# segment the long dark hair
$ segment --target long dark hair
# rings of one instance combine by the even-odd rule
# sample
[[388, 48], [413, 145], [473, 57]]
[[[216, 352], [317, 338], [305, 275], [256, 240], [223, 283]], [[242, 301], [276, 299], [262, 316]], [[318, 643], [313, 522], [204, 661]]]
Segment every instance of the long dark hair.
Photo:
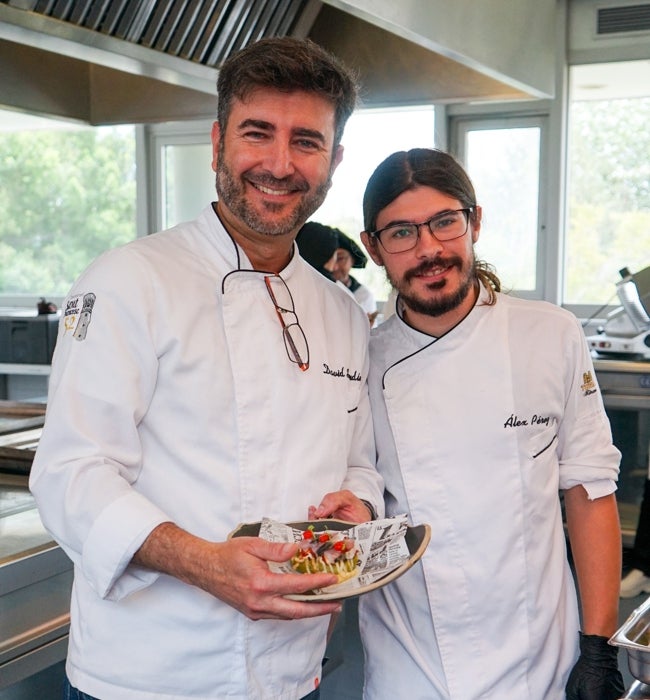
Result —
[[[405, 191], [421, 186], [427, 186], [452, 197], [460, 202], [463, 208], [474, 208], [470, 220], [477, 223], [476, 196], [472, 182], [460, 163], [449, 154], [438, 149], [416, 148], [408, 151], [401, 151], [394, 153], [381, 162], [369, 179], [363, 198], [364, 229], [369, 233], [377, 229], [376, 223], [379, 213]], [[490, 293], [490, 304], [497, 300], [494, 293], [501, 291], [501, 284], [493, 267], [484, 261], [476, 260], [474, 267], [477, 278], [486, 286]]]

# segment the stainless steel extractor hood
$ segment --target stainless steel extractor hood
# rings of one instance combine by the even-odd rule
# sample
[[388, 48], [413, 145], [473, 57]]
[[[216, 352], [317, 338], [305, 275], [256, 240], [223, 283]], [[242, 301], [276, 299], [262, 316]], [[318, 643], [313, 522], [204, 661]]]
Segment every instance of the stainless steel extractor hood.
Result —
[[[80, 120], [91, 124], [136, 123], [214, 117], [216, 104], [215, 87], [219, 66], [228, 55], [251, 42], [267, 36], [308, 36], [334, 52], [360, 71], [366, 105], [379, 105], [526, 98], [544, 96], [544, 90], [535, 85], [456, 50], [448, 50], [430, 36], [439, 0], [424, 3], [378, 0], [353, 2], [309, 0], [0, 0], [0, 105], [28, 112]], [[395, 22], [392, 18], [396, 7], [408, 15], [406, 23]], [[533, 0], [540, 6], [551, 8], [555, 0]], [[419, 21], [423, 31], [413, 31]], [[443, 16], [453, 20], [445, 10]]]

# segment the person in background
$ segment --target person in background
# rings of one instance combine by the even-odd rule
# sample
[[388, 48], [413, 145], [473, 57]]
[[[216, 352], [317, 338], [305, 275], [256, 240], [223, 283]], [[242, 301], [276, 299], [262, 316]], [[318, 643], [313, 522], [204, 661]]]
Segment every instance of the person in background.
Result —
[[333, 272], [334, 277], [348, 288], [353, 294], [355, 298], [367, 314], [372, 328], [378, 313], [376, 301], [370, 289], [361, 283], [350, 274], [351, 268], [364, 268], [367, 263], [367, 258], [355, 241], [339, 230], [339, 247], [336, 253], [335, 266]]
[[314, 268], [330, 281], [335, 282], [334, 271], [336, 263], [336, 255], [339, 242], [339, 233], [337, 229], [314, 221], [309, 221], [302, 226], [296, 237], [296, 241], [300, 255]]
[[[374, 170], [364, 195], [364, 246], [397, 291], [396, 313], [371, 333], [369, 384], [380, 472], [385, 480], [386, 516], [408, 512], [413, 524], [430, 523], [433, 537], [421, 562], [396, 581], [360, 598], [360, 624], [366, 661], [364, 699], [387, 700], [405, 696], [433, 700], [563, 700], [615, 700], [624, 691], [615, 648], [607, 644], [616, 627], [621, 558], [620, 528], [614, 494], [620, 457], [612, 439], [587, 344], [577, 319], [570, 313], [546, 302], [522, 300], [501, 293], [495, 270], [475, 257], [474, 246], [481, 231], [482, 212], [467, 174], [450, 155], [435, 149], [415, 149], [391, 155]], [[568, 533], [581, 601], [581, 626], [574, 580], [568, 558], [559, 491], [563, 493]]]
[[[227, 698], [253, 700], [317, 698], [329, 617], [341, 607], [336, 601], [306, 603], [286, 597], [337, 582], [334, 575], [271, 574], [266, 562], [289, 560], [298, 546], [266, 542], [256, 537], [228, 537], [238, 524], [270, 518], [287, 522], [330, 517], [362, 523], [382, 511], [381, 480], [374, 468], [374, 447], [366, 381], [368, 322], [358, 305], [319, 275], [297, 255], [294, 238], [307, 217], [321, 205], [342, 155], [341, 136], [358, 94], [355, 79], [339, 61], [312, 42], [287, 38], [262, 40], [231, 56], [221, 68], [218, 80], [218, 117], [211, 132], [218, 201], [207, 206], [196, 219], [105, 253], [82, 274], [65, 301], [52, 371], [46, 421], [29, 481], [45, 525], [75, 564], [65, 699], [127, 700]], [[325, 366], [350, 368], [347, 377], [324, 371]]]

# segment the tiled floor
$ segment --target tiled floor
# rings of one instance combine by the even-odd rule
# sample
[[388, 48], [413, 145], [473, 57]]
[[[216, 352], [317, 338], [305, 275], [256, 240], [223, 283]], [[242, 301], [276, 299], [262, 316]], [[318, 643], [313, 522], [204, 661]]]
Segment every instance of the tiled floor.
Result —
[[[345, 605], [344, 610], [331, 638], [328, 650], [329, 660], [324, 668], [321, 695], [321, 700], [361, 700], [363, 679], [363, 656], [358, 632], [356, 599], [351, 599]], [[620, 626], [624, 623], [632, 612], [647, 599], [647, 594], [642, 594], [634, 598], [620, 601], [619, 614]], [[627, 691], [635, 680], [629, 672], [626, 650], [619, 650], [619, 666], [623, 675]]]

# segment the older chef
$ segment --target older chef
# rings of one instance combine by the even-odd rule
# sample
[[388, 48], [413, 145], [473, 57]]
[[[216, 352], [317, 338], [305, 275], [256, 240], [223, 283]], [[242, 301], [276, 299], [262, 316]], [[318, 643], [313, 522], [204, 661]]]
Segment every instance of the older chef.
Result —
[[[500, 283], [493, 270], [473, 256], [481, 225], [481, 212], [470, 180], [455, 159], [437, 150], [416, 149], [393, 154], [378, 166], [369, 181], [364, 198], [364, 245], [398, 292], [397, 313], [372, 332], [369, 383], [378, 454], [378, 468], [385, 480], [387, 514], [408, 512], [414, 522], [431, 523], [433, 537], [421, 563], [397, 581], [361, 599], [361, 627], [366, 655], [365, 699], [390, 700], [404, 696], [416, 700], [564, 700], [595, 700], [615, 700], [623, 690], [615, 650], [606, 640], [616, 630], [621, 543], [614, 493], [620, 455], [614, 446], [580, 322], [571, 314], [548, 303], [526, 301], [499, 293]], [[559, 491], [563, 493], [582, 606], [582, 635], [572, 574], [567, 558]]]
[[298, 256], [293, 239], [304, 221], [322, 202], [342, 153], [341, 135], [356, 98], [356, 85], [347, 70], [314, 43], [290, 39], [269, 39], [253, 44], [228, 60], [219, 73], [218, 118], [212, 132], [218, 199], [194, 220], [105, 253], [82, 274], [65, 303], [53, 366], [46, 422], [30, 480], [44, 522], [75, 564], [66, 697], [119, 700], [179, 700], [184, 699], [287, 700], [317, 696], [329, 617], [339, 604], [297, 602], [284, 597], [337, 581], [331, 575], [271, 575], [266, 560], [286, 561], [297, 547], [227, 536], [239, 523], [258, 521], [264, 516], [284, 521], [330, 516], [356, 521], [369, 520], [381, 499], [381, 481], [374, 468], [374, 448], [366, 384], [368, 324], [364, 313], [346, 293], [324, 279]]

